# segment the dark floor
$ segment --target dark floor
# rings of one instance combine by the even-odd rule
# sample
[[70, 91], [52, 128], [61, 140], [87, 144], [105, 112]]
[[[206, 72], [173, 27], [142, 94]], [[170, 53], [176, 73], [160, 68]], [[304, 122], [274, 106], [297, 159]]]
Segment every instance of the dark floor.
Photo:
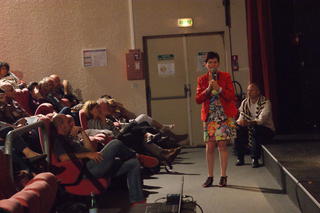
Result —
[[308, 141], [297, 141], [293, 142], [285, 141], [280, 141], [274, 144], [265, 146], [280, 163], [305, 187], [318, 202], [320, 202], [320, 141], [314, 140], [310, 140]]

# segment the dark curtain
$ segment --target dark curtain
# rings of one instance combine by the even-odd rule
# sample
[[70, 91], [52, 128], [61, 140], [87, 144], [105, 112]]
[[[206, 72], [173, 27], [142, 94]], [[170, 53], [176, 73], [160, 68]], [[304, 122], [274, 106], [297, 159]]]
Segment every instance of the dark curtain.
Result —
[[254, 82], [258, 84], [263, 94], [272, 101], [272, 105], [274, 118], [276, 118], [276, 111], [277, 107], [276, 102], [277, 101], [275, 83], [273, 51], [273, 47], [271, 19], [271, 9], [270, 0], [246, 0], [247, 24], [248, 52], [249, 56], [250, 78], [250, 82]]

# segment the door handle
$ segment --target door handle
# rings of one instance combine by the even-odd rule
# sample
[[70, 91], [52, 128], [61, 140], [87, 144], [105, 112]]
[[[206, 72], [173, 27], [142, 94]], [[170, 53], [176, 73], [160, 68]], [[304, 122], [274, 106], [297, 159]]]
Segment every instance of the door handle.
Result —
[[185, 97], [191, 97], [191, 88], [190, 90], [191, 85], [189, 84], [184, 84], [184, 89]]

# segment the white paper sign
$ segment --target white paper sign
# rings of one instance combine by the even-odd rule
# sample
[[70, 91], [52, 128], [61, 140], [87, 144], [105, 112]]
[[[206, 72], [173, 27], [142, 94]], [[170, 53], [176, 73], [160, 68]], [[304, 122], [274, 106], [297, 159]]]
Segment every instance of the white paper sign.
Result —
[[206, 72], [207, 70], [205, 66], [205, 61], [207, 56], [207, 52], [198, 52], [197, 57], [196, 55], [197, 59], [197, 66], [196, 71], [199, 72]]
[[106, 49], [93, 49], [91, 50], [83, 50], [83, 66], [87, 68], [88, 67], [102, 67], [107, 65], [107, 60]]
[[158, 63], [158, 72], [159, 76], [163, 76], [162, 77], [166, 76], [170, 76], [175, 74], [175, 66], [174, 62], [168, 62], [166, 63]]

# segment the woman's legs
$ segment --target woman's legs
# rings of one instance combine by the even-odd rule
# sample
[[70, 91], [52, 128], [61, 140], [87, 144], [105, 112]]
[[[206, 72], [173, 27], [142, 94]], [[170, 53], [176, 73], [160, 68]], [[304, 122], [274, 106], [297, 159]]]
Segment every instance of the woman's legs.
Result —
[[208, 177], [213, 177], [214, 165], [214, 154], [215, 146], [215, 142], [211, 141], [208, 141], [206, 144], [206, 157], [208, 169]]
[[221, 176], [225, 177], [226, 175], [227, 177], [226, 173], [228, 162], [228, 156], [227, 141], [219, 141], [218, 144], [219, 155], [220, 157]]
[[150, 117], [144, 114], [141, 114], [135, 118], [135, 121], [139, 124], [143, 122], [147, 122], [150, 126], [153, 124], [153, 119]]

